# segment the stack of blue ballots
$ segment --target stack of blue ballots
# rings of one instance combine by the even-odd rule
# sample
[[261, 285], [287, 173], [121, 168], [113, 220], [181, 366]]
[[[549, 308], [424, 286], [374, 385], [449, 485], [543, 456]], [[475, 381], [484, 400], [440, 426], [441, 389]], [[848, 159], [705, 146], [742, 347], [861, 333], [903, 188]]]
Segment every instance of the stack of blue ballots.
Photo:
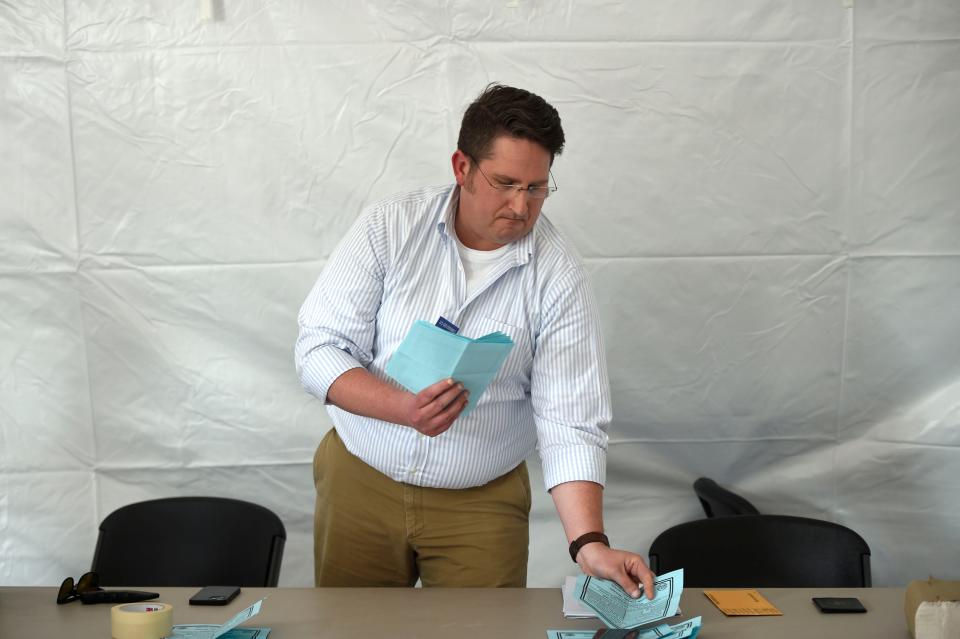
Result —
[[416, 393], [441, 380], [451, 378], [462, 383], [469, 393], [468, 403], [461, 415], [466, 415], [470, 413], [506, 359], [514, 345], [510, 337], [498, 331], [473, 339], [444, 330], [425, 321], [415, 321], [402, 343], [386, 365], [386, 373], [409, 391]]
[[642, 595], [635, 600], [626, 594], [616, 582], [585, 575], [578, 576], [575, 588], [575, 596], [595, 613], [610, 629], [600, 631], [572, 630], [547, 630], [547, 639], [695, 639], [702, 626], [702, 620], [699, 616], [681, 623], [671, 625], [662, 621], [677, 614], [683, 587], [683, 569], [655, 577], [653, 586], [655, 595], [652, 600]]

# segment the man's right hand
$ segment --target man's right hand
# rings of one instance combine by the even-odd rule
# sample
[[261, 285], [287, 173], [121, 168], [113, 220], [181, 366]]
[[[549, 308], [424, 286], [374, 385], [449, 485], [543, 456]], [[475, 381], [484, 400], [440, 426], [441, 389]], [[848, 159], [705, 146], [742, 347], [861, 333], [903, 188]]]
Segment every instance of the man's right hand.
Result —
[[452, 379], [444, 379], [424, 389], [415, 395], [408, 394], [408, 403], [404, 411], [407, 417], [407, 424], [422, 434], [433, 437], [445, 432], [453, 423], [467, 405], [468, 397], [468, 392], [462, 384]]

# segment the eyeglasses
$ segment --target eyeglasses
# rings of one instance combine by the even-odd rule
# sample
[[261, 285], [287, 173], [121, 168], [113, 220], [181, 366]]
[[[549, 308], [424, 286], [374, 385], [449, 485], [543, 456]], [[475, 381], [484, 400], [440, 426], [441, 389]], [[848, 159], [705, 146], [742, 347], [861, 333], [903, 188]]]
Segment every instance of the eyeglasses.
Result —
[[75, 588], [73, 577], [67, 577], [61, 584], [57, 597], [57, 604], [64, 604], [79, 599], [82, 594], [102, 590], [99, 586], [100, 579], [98, 574], [94, 572], [87, 572], [78, 579]]
[[493, 189], [503, 193], [510, 193], [523, 191], [532, 199], [536, 199], [541, 200], [546, 198], [552, 193], [558, 190], [551, 171], [549, 173], [550, 179], [553, 185], [541, 186], [532, 185], [524, 186], [520, 184], [494, 182], [489, 179], [480, 167], [478, 160], [468, 155], [476, 167], [487, 182]]

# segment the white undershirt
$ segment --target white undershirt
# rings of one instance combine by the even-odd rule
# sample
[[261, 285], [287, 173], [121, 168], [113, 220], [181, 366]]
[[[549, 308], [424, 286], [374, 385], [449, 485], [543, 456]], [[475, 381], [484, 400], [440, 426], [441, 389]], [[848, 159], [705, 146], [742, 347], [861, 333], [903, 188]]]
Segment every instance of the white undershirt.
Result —
[[474, 292], [485, 282], [488, 276], [501, 260], [505, 258], [510, 248], [509, 243], [496, 249], [486, 251], [474, 249], [464, 246], [454, 232], [458, 252], [462, 263], [466, 280], [466, 296], [468, 300]]

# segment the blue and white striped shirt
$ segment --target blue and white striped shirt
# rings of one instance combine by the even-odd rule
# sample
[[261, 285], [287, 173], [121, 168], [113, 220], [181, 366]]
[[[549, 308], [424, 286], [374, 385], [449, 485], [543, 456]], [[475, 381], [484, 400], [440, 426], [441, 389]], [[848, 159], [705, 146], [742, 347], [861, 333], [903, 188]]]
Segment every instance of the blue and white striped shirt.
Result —
[[397, 481], [428, 487], [461, 488], [482, 485], [512, 470], [536, 448], [540, 453], [547, 490], [560, 483], [582, 479], [604, 484], [607, 440], [606, 428], [611, 418], [609, 385], [597, 310], [584, 266], [553, 225], [542, 214], [532, 231], [515, 243], [481, 286], [468, 297], [462, 264], [456, 247], [454, 224], [460, 190], [455, 185], [425, 189], [387, 199], [367, 208], [337, 248], [301, 308], [295, 356], [301, 382], [310, 393], [325, 401], [329, 386], [347, 370], [361, 366], [386, 381], [385, 365], [416, 319], [434, 323], [441, 315], [459, 326], [463, 335], [474, 338], [498, 330], [510, 335], [516, 346], [469, 416], [459, 417], [447, 431], [432, 439], [409, 427], [351, 414], [328, 403], [331, 418], [347, 449], [371, 466]]

